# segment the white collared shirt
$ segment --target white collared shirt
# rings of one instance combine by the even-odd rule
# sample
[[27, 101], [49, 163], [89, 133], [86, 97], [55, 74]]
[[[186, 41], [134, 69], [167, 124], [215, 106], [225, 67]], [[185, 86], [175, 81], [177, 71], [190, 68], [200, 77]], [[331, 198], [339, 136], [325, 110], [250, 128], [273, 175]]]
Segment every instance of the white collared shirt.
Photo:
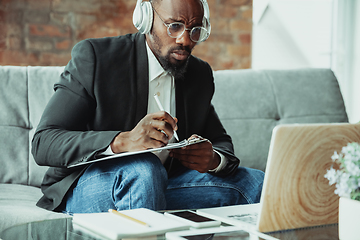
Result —
[[[166, 112], [170, 113], [171, 116], [175, 117], [176, 112], [175, 93], [175, 84], [174, 77], [165, 71], [158, 61], [146, 42], [147, 53], [148, 57], [149, 77], [149, 85], [148, 104], [148, 108], [147, 113], [154, 113], [160, 111], [155, 99], [153, 96], [156, 94], [158, 97], [163, 107]], [[163, 151], [154, 152], [154, 154], [158, 156], [162, 163], [164, 164], [170, 152], [164, 149]], [[175, 142], [174, 135], [170, 141], [171, 142]]]
[[157, 112], [160, 110], [156, 103], [156, 102], [153, 96], [157, 94], [160, 101], [166, 112], [170, 113], [171, 116], [176, 117], [175, 88], [175, 84], [174, 77], [165, 71], [162, 67], [149, 47], [147, 43], [146, 44], [148, 57], [149, 75], [149, 86], [148, 105], [147, 114]]

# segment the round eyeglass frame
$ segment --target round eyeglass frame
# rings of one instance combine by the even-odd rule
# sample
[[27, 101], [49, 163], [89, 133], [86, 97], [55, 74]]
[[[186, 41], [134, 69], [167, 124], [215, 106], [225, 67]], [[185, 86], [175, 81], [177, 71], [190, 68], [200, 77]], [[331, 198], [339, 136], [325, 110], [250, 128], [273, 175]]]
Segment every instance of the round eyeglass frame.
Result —
[[[186, 27], [184, 23], [178, 22], [168, 23], [170, 24], [165, 23], [164, 21], [153, 7], [151, 3], [151, 5], [152, 9], [163, 23], [166, 28], [167, 26], [167, 32], [170, 38], [179, 38], [183, 35], [186, 30], [190, 31], [189, 34], [189, 36], [192, 41], [197, 43], [200, 42], [204, 41], [207, 37], [208, 36], [208, 32], [206, 28], [198, 26], [191, 28], [192, 29], [186, 28]], [[179, 34], [177, 36], [173, 36], [170, 30], [170, 28], [173, 24], [177, 24], [183, 27], [183, 29], [181, 33], [177, 33]], [[204, 31], [205, 34], [201, 34], [201, 32], [199, 35], [199, 40], [195, 40], [192, 36], [194, 32], [195, 29], [195, 32], [198, 28], [200, 31]], [[202, 36], [204, 37], [200, 38]]]

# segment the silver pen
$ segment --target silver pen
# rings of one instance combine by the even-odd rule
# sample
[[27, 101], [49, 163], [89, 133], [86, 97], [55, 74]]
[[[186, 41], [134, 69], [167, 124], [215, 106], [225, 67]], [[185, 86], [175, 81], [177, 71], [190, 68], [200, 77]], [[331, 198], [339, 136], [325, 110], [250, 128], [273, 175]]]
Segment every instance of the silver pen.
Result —
[[[158, 94], [154, 94], [154, 97], [157, 104], [160, 110], [161, 111], [165, 111], [157, 95]], [[177, 134], [175, 130], [174, 131], [174, 136], [177, 141], [179, 141], [178, 135]]]

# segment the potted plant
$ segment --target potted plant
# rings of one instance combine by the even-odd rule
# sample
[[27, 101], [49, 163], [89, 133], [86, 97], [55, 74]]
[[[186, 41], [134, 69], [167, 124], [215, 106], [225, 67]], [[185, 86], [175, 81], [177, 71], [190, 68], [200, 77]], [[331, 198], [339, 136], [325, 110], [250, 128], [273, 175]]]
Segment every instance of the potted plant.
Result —
[[350, 239], [359, 239], [360, 235], [360, 147], [359, 143], [349, 143], [343, 147], [340, 153], [334, 152], [332, 159], [336, 164], [337, 162], [338, 169], [334, 169], [333, 166], [328, 170], [325, 176], [329, 181], [330, 185], [336, 184], [335, 193], [340, 196], [339, 207], [339, 237], [341, 240]]

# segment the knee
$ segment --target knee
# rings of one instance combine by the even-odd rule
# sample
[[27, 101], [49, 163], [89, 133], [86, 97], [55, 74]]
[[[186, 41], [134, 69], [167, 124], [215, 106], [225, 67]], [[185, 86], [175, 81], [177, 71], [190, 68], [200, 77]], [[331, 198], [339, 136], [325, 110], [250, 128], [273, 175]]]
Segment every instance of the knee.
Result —
[[138, 156], [136, 159], [132, 159], [130, 165], [125, 169], [119, 169], [121, 178], [129, 178], [138, 181], [142, 182], [158, 184], [162, 182], [167, 182], [167, 173], [164, 167], [159, 159], [155, 155], [151, 154], [143, 154]]
[[260, 202], [264, 178], [264, 172], [260, 170], [256, 169], [248, 168], [241, 168], [240, 172], [242, 173], [240, 174], [243, 178], [243, 184], [246, 185], [245, 190], [246, 188], [249, 203], [256, 203]]
[[117, 175], [114, 184], [113, 193], [115, 205], [118, 209], [127, 209], [143, 207], [156, 210], [165, 209], [165, 198], [164, 194], [167, 186], [167, 172], [159, 159], [154, 154], [147, 154], [144, 156], [138, 156], [137, 158], [133, 158], [123, 167], [118, 169]]

